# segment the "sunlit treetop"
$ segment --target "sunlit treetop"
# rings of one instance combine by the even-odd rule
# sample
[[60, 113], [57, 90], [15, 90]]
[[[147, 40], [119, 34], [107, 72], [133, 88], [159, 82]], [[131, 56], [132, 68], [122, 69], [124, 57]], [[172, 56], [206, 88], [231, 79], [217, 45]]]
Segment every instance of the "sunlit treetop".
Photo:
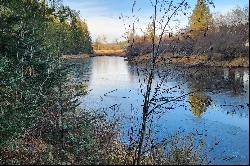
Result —
[[210, 12], [208, 5], [206, 4], [204, 0], [197, 0], [197, 3], [190, 18], [189, 23], [189, 29], [191, 30], [198, 31], [202, 31], [208, 29], [212, 18]]

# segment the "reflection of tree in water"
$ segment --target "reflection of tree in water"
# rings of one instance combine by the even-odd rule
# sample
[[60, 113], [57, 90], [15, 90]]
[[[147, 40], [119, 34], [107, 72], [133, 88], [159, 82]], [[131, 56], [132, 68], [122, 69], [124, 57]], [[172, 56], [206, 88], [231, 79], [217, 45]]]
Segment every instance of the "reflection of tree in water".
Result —
[[223, 108], [227, 108], [222, 110], [227, 110], [227, 115], [231, 112], [228, 110], [234, 110], [235, 114], [241, 112], [240, 109], [245, 113], [246, 106], [244, 103], [242, 104], [243, 101], [239, 103], [235, 102], [235, 100], [231, 100], [232, 96], [234, 99], [235, 97], [240, 98], [245, 97], [249, 90], [247, 85], [249, 80], [248, 80], [246, 71], [241, 70], [237, 69], [226, 69], [214, 68], [210, 68], [205, 70], [198, 69], [197, 72], [191, 72], [192, 74], [188, 79], [189, 88], [189, 92], [196, 92], [189, 95], [188, 99], [191, 106], [192, 111], [195, 116], [199, 117], [202, 113], [206, 111], [207, 107], [211, 104], [211, 98], [205, 93], [210, 93], [210, 95], [214, 94], [217, 96], [223, 94], [229, 97], [229, 100], [224, 100], [219, 98], [215, 102], [220, 105], [216, 106]]
[[[193, 114], [198, 117], [207, 110], [207, 108], [212, 102], [211, 98], [212, 96], [215, 104], [223, 110], [227, 110], [243, 109], [244, 113], [246, 109], [246, 104], [241, 102], [237, 103], [235, 98], [239, 99], [245, 97], [249, 90], [247, 82], [249, 81], [248, 76], [248, 72], [242, 69], [217, 68], [204, 68], [200, 67], [198, 68], [172, 68], [163, 70], [163, 74], [166, 73], [167, 77], [163, 77], [165, 82], [178, 81], [183, 82], [187, 82], [188, 86], [189, 92], [196, 92], [189, 95], [188, 98]], [[136, 76], [136, 70], [130, 69], [130, 72]], [[223, 97], [218, 97], [222, 95], [226, 96], [230, 100], [224, 100]], [[243, 108], [238, 104], [243, 104], [245, 108]], [[236, 111], [236, 114], [240, 113], [240, 111]], [[222, 105], [229, 105], [226, 107]], [[158, 78], [156, 73], [156, 79]], [[167, 73], [174, 73], [170, 74]]]
[[229, 78], [227, 79], [229, 83], [227, 84], [231, 85], [232, 92], [232, 96], [236, 96], [234, 97], [240, 96], [244, 93], [246, 93], [244, 86], [245, 86], [244, 77], [244, 73], [246, 73], [238, 70], [229, 70]]
[[207, 107], [211, 104], [211, 100], [209, 96], [207, 96], [204, 92], [200, 91], [202, 92], [199, 92], [189, 95], [189, 98], [188, 99], [191, 106], [191, 110], [196, 117], [200, 117], [202, 113], [206, 111]]
[[217, 93], [230, 92], [231, 95], [235, 97], [240, 96], [245, 93], [244, 82], [243, 78], [244, 74], [245, 73], [241, 70], [229, 69], [215, 68], [208, 68], [204, 69], [194, 69], [189, 76], [188, 81], [197, 84], [194, 86], [198, 86], [199, 87], [195, 89], [199, 89], [202, 86], [205, 91], [210, 92]]
[[68, 76], [73, 83], [80, 84], [88, 82], [88, 81], [90, 77], [91, 65], [92, 61], [89, 57], [89, 59], [79, 60], [70, 60], [64, 63], [67, 68], [70, 68], [70, 72]]

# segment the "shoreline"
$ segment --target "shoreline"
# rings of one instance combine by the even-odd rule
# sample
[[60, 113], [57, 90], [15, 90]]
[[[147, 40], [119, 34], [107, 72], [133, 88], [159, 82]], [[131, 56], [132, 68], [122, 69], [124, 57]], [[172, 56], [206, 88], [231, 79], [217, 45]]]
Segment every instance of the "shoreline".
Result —
[[111, 56], [122, 57], [126, 57], [126, 55], [124, 51], [125, 50], [94, 50], [94, 53], [92, 54], [87, 54], [83, 53], [85, 54], [72, 55], [74, 54], [70, 55], [64, 55], [63, 54], [62, 59], [67, 60], [77, 60], [84, 59], [92, 57], [103, 56]]
[[[160, 56], [159, 56], [156, 61], [158, 65], [164, 65], [168, 64], [175, 65], [179, 67], [215, 67], [236, 68], [249, 68], [249, 58], [245, 56], [239, 57], [235, 57], [228, 60], [227, 60], [220, 58], [212, 57], [211, 59], [206, 55], [196, 55], [184, 56], [170, 55], [164, 54]], [[62, 59], [67, 60], [82, 60], [88, 58], [102, 56], [108, 56], [113, 57], [111, 56], [119, 57], [123, 57], [127, 58], [125, 60], [132, 64], [145, 66], [151, 59], [149, 54], [133, 57], [126, 56], [123, 50], [113, 51], [115, 50], [100, 50], [94, 52], [96, 53], [92, 54], [88, 54], [70, 55], [63, 55]]]
[[85, 59], [90, 57], [92, 55], [90, 54], [79, 54], [77, 55], [63, 55], [62, 58], [64, 60], [72, 60]]
[[[159, 65], [169, 64], [174, 65], [181, 67], [218, 67], [237, 68], [249, 68], [249, 58], [244, 56], [240, 57], [235, 57], [228, 60], [227, 60], [220, 58], [215, 57], [211, 57], [211, 59], [206, 55], [201, 55], [181, 56], [170, 56], [166, 54], [163, 54], [157, 58], [156, 63]], [[151, 59], [150, 54], [145, 54], [147, 55], [143, 55], [134, 57], [128, 57], [128, 61], [133, 64], [142, 65], [146, 65]]]
[[118, 50], [94, 50], [94, 54], [92, 55], [97, 56], [113, 56], [122, 57], [126, 57], [125, 51], [122, 49]]

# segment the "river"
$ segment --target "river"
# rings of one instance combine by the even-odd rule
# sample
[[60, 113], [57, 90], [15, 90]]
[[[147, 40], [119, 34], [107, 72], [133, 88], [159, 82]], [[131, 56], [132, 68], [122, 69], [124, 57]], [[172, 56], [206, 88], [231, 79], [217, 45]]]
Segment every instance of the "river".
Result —
[[[161, 87], [158, 93], [158, 98], [165, 97], [169, 101], [154, 118], [154, 124], [155, 128], [158, 132], [156, 137], [159, 141], [167, 133], [172, 133], [180, 131], [187, 133], [191, 132], [198, 136], [202, 135], [208, 145], [218, 144], [211, 153], [210, 156], [214, 164], [249, 164], [249, 70], [242, 68], [233, 69], [225, 68], [185, 68], [169, 66], [164, 68], [158, 69], [153, 82], [154, 86], [161, 82]], [[102, 57], [95, 57], [80, 61], [74, 62], [74, 68], [71, 78], [74, 82], [82, 83], [86, 83], [88, 87], [89, 93], [85, 96], [81, 98], [81, 107], [86, 108], [90, 110], [105, 109], [109, 117], [118, 116], [124, 117], [124, 122], [123, 127], [124, 133], [130, 128], [131, 122], [131, 117], [135, 120], [140, 117], [142, 108], [143, 98], [142, 94], [146, 88], [143, 82], [145, 78], [144, 69], [131, 65], [121, 57], [116, 57], [104, 56]], [[126, 135], [123, 140], [127, 140]]]

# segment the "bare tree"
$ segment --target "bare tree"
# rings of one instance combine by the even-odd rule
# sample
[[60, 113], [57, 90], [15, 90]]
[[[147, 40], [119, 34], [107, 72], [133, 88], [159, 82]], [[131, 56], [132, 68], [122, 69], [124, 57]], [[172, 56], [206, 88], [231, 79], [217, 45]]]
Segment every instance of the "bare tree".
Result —
[[[182, 0], [178, 2], [171, 0], [170, 1], [164, 0], [156, 0], [153, 2], [150, 0], [151, 5], [154, 10], [153, 16], [149, 17], [152, 19], [152, 23], [149, 23], [152, 25], [151, 48], [151, 52], [150, 63], [148, 66], [150, 70], [146, 69], [146, 79], [143, 80], [146, 85], [145, 91], [141, 89], [143, 96], [142, 120], [141, 125], [139, 128], [139, 132], [137, 141], [132, 143], [136, 145], [135, 152], [133, 162], [134, 165], [140, 165], [142, 160], [142, 155], [146, 153], [150, 149], [144, 150], [147, 129], [150, 127], [148, 126], [149, 120], [152, 124], [153, 115], [157, 114], [162, 111], [162, 108], [171, 109], [171, 107], [162, 107], [167, 104], [181, 99], [195, 92], [192, 91], [177, 97], [170, 98], [162, 95], [164, 93], [166, 93], [173, 89], [181, 86], [171, 87], [167, 89], [161, 89], [165, 76], [155, 83], [153, 83], [154, 78], [157, 71], [157, 60], [163, 51], [162, 50], [162, 46], [165, 34], [170, 34], [174, 29], [179, 28], [180, 22], [178, 19], [178, 16], [186, 16], [190, 7], [186, 0]], [[130, 46], [128, 47], [133, 48], [135, 44], [135, 21], [140, 19], [134, 19], [136, 18], [134, 13], [136, 1], [135, 1], [132, 8], [132, 24], [128, 27], [133, 29], [125, 32], [132, 32], [133, 36], [133, 40], [128, 40]], [[158, 146], [156, 144], [152, 143], [151, 149]], [[176, 26], [170, 25], [174, 22]], [[211, 4], [213, 1], [207, 1]], [[162, 139], [161, 143], [165, 141]]]
[[[179, 12], [183, 12], [185, 10], [189, 7], [187, 2], [184, 0], [176, 4], [172, 1], [159, 0], [155, 0], [155, 2], [150, 1], [152, 6], [154, 9], [154, 13], [152, 17], [152, 34], [151, 38], [152, 42], [152, 58], [150, 66], [150, 69], [147, 81], [146, 82], [146, 89], [143, 95], [144, 99], [143, 103], [142, 120], [141, 126], [139, 132], [138, 148], [137, 146], [134, 162], [133, 164], [140, 164], [141, 162], [141, 158], [143, 145], [145, 140], [145, 136], [147, 128], [147, 124], [150, 116], [154, 111], [162, 105], [165, 104], [164, 102], [157, 105], [154, 104], [154, 105], [151, 110], [152, 102], [153, 101], [157, 100], [156, 95], [152, 95], [153, 91], [157, 93], [159, 87], [156, 87], [154, 90], [152, 85], [156, 68], [156, 60], [160, 53], [160, 48], [163, 38], [164, 34], [166, 33], [170, 26], [169, 25], [170, 21], [176, 16], [177, 16]], [[164, 14], [159, 17], [161, 18], [158, 18], [158, 10], [163, 11]], [[161, 34], [157, 35], [157, 33], [157, 22], [160, 26], [159, 29]], [[132, 27], [133, 35], [135, 30], [135, 25], [133, 21]], [[134, 38], [131, 46], [132, 48], [134, 43], [134, 42]], [[158, 38], [158, 40], [155, 39]], [[134, 9], [134, 4], [133, 7]]]

